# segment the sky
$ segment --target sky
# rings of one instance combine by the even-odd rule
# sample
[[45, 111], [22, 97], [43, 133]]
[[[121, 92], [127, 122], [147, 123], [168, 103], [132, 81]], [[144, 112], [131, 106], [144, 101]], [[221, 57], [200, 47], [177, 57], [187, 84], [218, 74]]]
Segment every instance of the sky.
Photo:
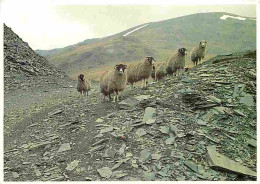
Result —
[[[104, 37], [115, 34], [130, 28], [144, 23], [160, 21], [177, 17], [196, 13], [217, 12], [224, 12], [233, 13], [242, 16], [256, 17], [256, 6], [252, 4], [243, 4], [235, 5], [231, 2], [252, 3], [256, 1], [250, 0], [225, 1], [219, 0], [218, 3], [229, 2], [233, 5], [215, 5], [201, 1], [195, 1], [205, 5], [195, 4], [188, 0], [176, 1], [176, 4], [168, 4], [165, 0], [157, 1], [150, 1], [142, 0], [130, 2], [135, 4], [123, 5], [116, 1], [110, 5], [105, 5], [104, 2], [98, 0], [94, 1], [83, 1], [55, 0], [36, 1], [14, 0], [0, 0], [3, 17], [3, 21], [8, 26], [35, 50], [40, 49], [45, 50], [64, 47], [70, 45], [83, 41], [87, 39]], [[90, 2], [86, 6], [85, 2]]]

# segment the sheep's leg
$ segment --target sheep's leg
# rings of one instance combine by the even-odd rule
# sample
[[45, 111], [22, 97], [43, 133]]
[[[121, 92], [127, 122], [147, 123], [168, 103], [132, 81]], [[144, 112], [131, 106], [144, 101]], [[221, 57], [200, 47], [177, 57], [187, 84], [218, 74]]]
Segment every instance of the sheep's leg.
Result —
[[146, 88], [146, 79], [144, 79], [144, 88]]
[[119, 101], [119, 98], [120, 92], [117, 92], [117, 96], [116, 100]]
[[131, 90], [133, 90], [133, 84], [134, 83], [130, 84]]
[[116, 102], [117, 94], [118, 93], [116, 93], [113, 98], [113, 102]]
[[183, 72], [185, 70], [181, 69], [180, 70], [179, 74], [180, 72], [180, 80], [182, 78]]
[[87, 97], [88, 95], [88, 90], [87, 92]]
[[110, 92], [109, 95], [109, 101], [112, 99], [111, 96]]
[[120, 93], [119, 91], [118, 94], [117, 99], [119, 102]]

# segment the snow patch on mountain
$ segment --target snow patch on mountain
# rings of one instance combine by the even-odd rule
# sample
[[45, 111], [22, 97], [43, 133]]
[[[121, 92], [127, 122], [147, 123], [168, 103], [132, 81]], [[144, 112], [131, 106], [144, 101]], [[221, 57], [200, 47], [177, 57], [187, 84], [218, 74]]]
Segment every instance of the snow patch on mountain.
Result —
[[227, 15], [222, 15], [224, 16], [220, 17], [220, 19], [225, 20], [228, 18], [231, 18], [239, 20], [246, 20], [247, 18], [242, 17], [238, 17]]
[[124, 36], [126, 36], [144, 27], [150, 24], [146, 24], [146, 25], [141, 26], [123, 35]]

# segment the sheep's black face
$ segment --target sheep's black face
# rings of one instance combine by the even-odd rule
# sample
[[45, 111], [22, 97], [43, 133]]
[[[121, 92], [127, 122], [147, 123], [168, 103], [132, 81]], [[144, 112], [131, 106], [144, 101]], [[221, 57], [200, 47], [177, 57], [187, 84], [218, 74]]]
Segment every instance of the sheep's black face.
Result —
[[150, 65], [154, 65], [155, 61], [153, 57], [149, 56], [145, 58], [148, 60], [148, 61]]
[[179, 54], [183, 56], [186, 55], [187, 55], [187, 49], [185, 48], [180, 48], [178, 51]]
[[123, 74], [125, 71], [127, 67], [127, 66], [123, 64], [118, 64], [120, 65], [116, 65], [114, 69], [116, 69], [117, 70], [119, 74]]
[[77, 77], [82, 81], [84, 81], [84, 76], [85, 75], [81, 74]]

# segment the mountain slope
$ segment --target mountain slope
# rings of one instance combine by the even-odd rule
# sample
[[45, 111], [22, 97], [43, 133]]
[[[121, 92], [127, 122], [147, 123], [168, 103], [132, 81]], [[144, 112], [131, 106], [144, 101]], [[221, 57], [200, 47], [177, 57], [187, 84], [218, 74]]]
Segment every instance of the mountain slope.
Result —
[[[80, 70], [85, 70], [100, 66], [118, 62], [127, 62], [140, 60], [148, 55], [154, 56], [156, 60], [163, 61], [167, 59], [171, 54], [181, 47], [186, 47], [189, 51], [203, 39], [207, 40], [208, 44], [207, 51], [207, 55], [214, 55], [246, 50], [256, 48], [256, 21], [250, 18], [243, 20], [233, 19], [235, 18], [219, 19], [224, 15], [237, 16], [229, 13], [200, 13], [176, 18], [158, 22], [153, 22], [137, 26], [112, 36], [94, 40], [86, 43], [76, 44], [68, 50], [67, 47], [51, 54], [51, 51], [39, 52], [37, 52], [45, 56], [49, 61], [59, 68], [71, 74], [72, 74]], [[140, 29], [133, 31], [138, 28]]]
[[25, 42], [16, 34], [8, 27], [4, 24], [4, 73], [5, 91], [12, 88], [13, 89], [27, 82], [30, 86], [29, 81], [34, 79], [34, 77], [39, 76], [39, 77], [44, 76], [49, 76], [59, 78], [67, 78], [68, 76], [62, 71], [51, 64], [45, 58], [41, 56], [31, 49], [29, 45]]

